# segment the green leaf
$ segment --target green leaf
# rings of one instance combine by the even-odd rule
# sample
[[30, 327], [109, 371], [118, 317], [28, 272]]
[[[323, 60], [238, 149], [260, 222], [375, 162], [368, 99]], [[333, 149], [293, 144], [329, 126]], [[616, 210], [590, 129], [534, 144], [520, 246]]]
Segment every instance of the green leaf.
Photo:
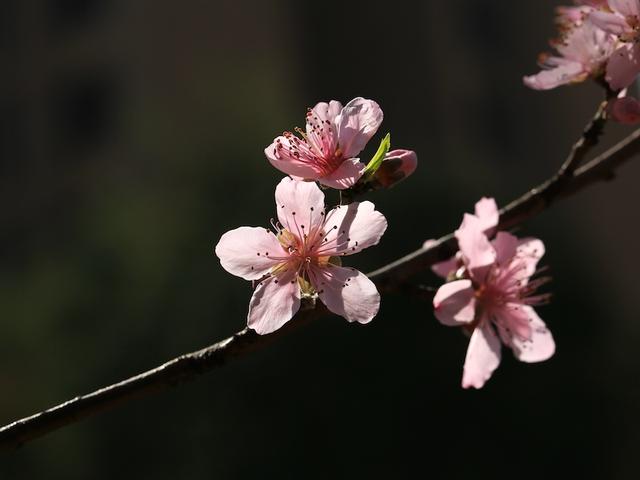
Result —
[[386, 133], [388, 134], [382, 139], [379, 147], [372, 159], [370, 160], [365, 169], [363, 175], [364, 179], [367, 180], [373, 176], [380, 166], [385, 156], [390, 149], [391, 144], [390, 139], [390, 133]]

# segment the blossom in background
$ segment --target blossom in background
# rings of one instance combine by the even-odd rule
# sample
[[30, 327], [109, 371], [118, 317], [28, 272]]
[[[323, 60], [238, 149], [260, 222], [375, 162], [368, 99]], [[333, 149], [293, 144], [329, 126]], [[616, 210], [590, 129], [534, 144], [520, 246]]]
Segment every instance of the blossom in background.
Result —
[[[548, 90], [562, 85], [584, 81], [590, 77], [594, 78], [602, 75], [609, 59], [616, 49], [617, 37], [599, 27], [592, 22], [591, 15], [587, 18], [571, 25], [567, 24], [562, 38], [552, 43], [559, 55], [541, 54], [538, 61], [543, 70], [537, 74], [524, 77], [523, 81], [528, 87], [539, 90]], [[585, 9], [594, 10], [590, 7], [581, 7]]]
[[544, 252], [544, 245], [540, 240], [530, 238], [520, 239], [506, 232], [499, 232], [491, 242], [485, 233], [486, 224], [475, 215], [465, 214], [463, 222], [455, 234], [458, 241], [463, 270], [457, 280], [441, 285], [433, 299], [435, 315], [440, 322], [449, 326], [461, 326], [471, 333], [465, 361], [462, 382], [464, 388], [481, 388], [501, 362], [501, 343], [511, 348], [516, 358], [524, 362], [540, 362], [549, 358], [556, 352], [553, 336], [532, 307], [548, 300], [548, 295], [535, 295], [536, 288], [547, 282], [548, 278], [531, 279]]
[[285, 177], [276, 188], [275, 197], [279, 223], [274, 225], [275, 231], [257, 227], [241, 227], [224, 234], [214, 250], [225, 270], [246, 280], [259, 281], [249, 304], [248, 325], [261, 335], [273, 332], [289, 321], [298, 310], [302, 297], [318, 297], [331, 312], [342, 316], [351, 322], [367, 323], [378, 313], [380, 297], [374, 283], [356, 269], [341, 267], [339, 257], [353, 254], [378, 243], [387, 226], [386, 218], [368, 201], [336, 207], [325, 214], [324, 195], [315, 183], [298, 181]]
[[608, 102], [607, 108], [607, 112], [611, 119], [619, 123], [630, 125], [634, 125], [640, 123], [640, 103], [636, 98], [628, 96], [621, 96]]
[[306, 116], [306, 131], [296, 129], [301, 138], [290, 132], [286, 132], [265, 149], [265, 154], [273, 166], [285, 173], [297, 179], [317, 180], [324, 185], [338, 189], [348, 188], [355, 184], [363, 174], [365, 166], [357, 157], [376, 132], [383, 119], [383, 112], [375, 101], [357, 97], [343, 107], [340, 102], [333, 100], [328, 103], [320, 102], [313, 109], [309, 109]]
[[574, 0], [575, 6], [560, 6], [556, 8], [556, 22], [561, 29], [567, 29], [581, 25], [590, 13], [595, 9], [607, 6], [607, 0]]
[[640, 0], [608, 0], [608, 9], [595, 10], [589, 14], [589, 20], [604, 31], [618, 37], [622, 43], [615, 51], [608, 62], [605, 78], [613, 90], [619, 90], [628, 86], [634, 81], [640, 72], [640, 25]]
[[[488, 236], [492, 236], [494, 228], [498, 225], [499, 213], [495, 199], [483, 197], [475, 204], [474, 215], [480, 223], [480, 227]], [[435, 264], [431, 267], [434, 273], [444, 279], [455, 279], [456, 273], [463, 265], [462, 253], [459, 251], [456, 255], [449, 259]], [[428, 248], [436, 242], [434, 239], [424, 241], [423, 248]]]

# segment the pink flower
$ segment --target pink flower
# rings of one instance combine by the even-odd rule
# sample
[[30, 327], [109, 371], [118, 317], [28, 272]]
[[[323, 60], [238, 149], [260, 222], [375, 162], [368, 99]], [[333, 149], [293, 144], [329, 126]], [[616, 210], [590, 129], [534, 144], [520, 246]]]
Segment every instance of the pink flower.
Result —
[[[475, 216], [478, 220], [482, 229], [488, 236], [492, 236], [493, 230], [497, 225], [499, 220], [499, 212], [495, 199], [483, 197], [475, 205]], [[458, 252], [456, 255], [448, 260], [434, 264], [431, 268], [434, 273], [444, 279], [455, 279], [457, 271], [463, 266], [462, 253]], [[424, 243], [423, 248], [429, 248], [436, 240], [428, 240]]]
[[324, 185], [338, 189], [346, 189], [355, 184], [362, 175], [365, 165], [356, 158], [376, 132], [383, 119], [383, 113], [377, 102], [357, 97], [343, 107], [340, 102], [333, 100], [329, 103], [321, 102], [307, 112], [306, 121], [306, 132], [296, 128], [302, 139], [290, 132], [286, 132], [265, 149], [265, 154], [273, 166], [292, 177], [299, 179], [317, 180]]
[[286, 177], [277, 186], [275, 194], [279, 224], [273, 225], [276, 232], [260, 227], [241, 227], [224, 234], [215, 248], [215, 252], [225, 270], [246, 280], [259, 281], [249, 304], [248, 325], [261, 335], [273, 332], [289, 321], [298, 310], [302, 297], [320, 298], [330, 311], [342, 316], [351, 322], [367, 323], [378, 313], [380, 297], [374, 284], [358, 270], [341, 267], [339, 257], [353, 254], [378, 243], [387, 226], [386, 218], [369, 201], [336, 207], [325, 214], [324, 195], [315, 183], [297, 181]]
[[608, 33], [592, 23], [589, 19], [577, 24], [568, 30], [563, 38], [553, 44], [560, 56], [554, 56], [547, 54], [540, 54], [539, 63], [543, 70], [535, 75], [523, 77], [524, 83], [531, 88], [538, 90], [545, 90], [554, 88], [558, 86], [583, 81], [589, 77], [596, 77], [601, 74], [607, 61], [612, 54], [616, 46], [616, 37]]
[[638, 42], [640, 38], [640, 0], [608, 0], [609, 12], [605, 9], [594, 11], [589, 15], [589, 20], [604, 31], [617, 36], [624, 43], [615, 50], [607, 65], [605, 79], [613, 90], [618, 90], [629, 86], [635, 79], [640, 72], [640, 46]]
[[491, 243], [485, 233], [482, 221], [474, 215], [465, 214], [462, 224], [455, 233], [461, 253], [464, 269], [463, 278], [445, 284], [438, 289], [433, 301], [435, 315], [440, 322], [449, 326], [463, 326], [471, 335], [464, 366], [462, 386], [481, 388], [499, 365], [501, 358], [501, 343], [512, 349], [516, 358], [524, 362], [539, 362], [550, 358], [555, 350], [555, 343], [550, 332], [531, 306], [548, 300], [548, 295], [534, 295], [536, 288], [547, 282], [547, 278], [531, 279], [544, 252], [544, 245], [539, 239], [519, 239], [507, 232], [499, 232]]
[[400, 149], [388, 152], [374, 175], [376, 182], [384, 188], [388, 188], [400, 182], [412, 174], [417, 169], [417, 156], [415, 151]]

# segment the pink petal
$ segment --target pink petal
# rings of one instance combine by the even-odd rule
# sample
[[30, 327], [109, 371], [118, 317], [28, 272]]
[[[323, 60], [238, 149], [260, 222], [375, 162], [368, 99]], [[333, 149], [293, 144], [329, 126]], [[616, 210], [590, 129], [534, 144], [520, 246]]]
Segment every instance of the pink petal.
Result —
[[525, 315], [531, 329], [531, 334], [529, 339], [525, 339], [514, 336], [511, 344], [514, 354], [518, 360], [529, 363], [541, 362], [550, 358], [555, 352], [555, 343], [552, 334], [547, 328], [543, 320], [537, 314], [533, 308], [529, 306], [523, 306], [521, 309], [522, 314]]
[[485, 232], [497, 226], [499, 219], [499, 211], [495, 199], [483, 197], [475, 205], [475, 214], [482, 222], [482, 227]]
[[355, 269], [339, 267], [328, 263], [327, 268], [313, 267], [310, 271], [310, 279], [320, 298], [330, 311], [345, 318], [351, 322], [367, 323], [372, 320], [379, 310], [380, 296], [374, 283], [362, 273]]
[[320, 174], [313, 166], [317, 159], [312, 155], [302, 155], [296, 156], [292, 150], [290, 150], [291, 140], [285, 136], [281, 136], [276, 138], [272, 144], [265, 148], [264, 152], [270, 163], [276, 168], [286, 174], [301, 178], [312, 179], [317, 179]]
[[283, 262], [270, 257], [281, 257], [288, 254], [284, 251], [274, 233], [264, 228], [256, 227], [241, 227], [224, 233], [215, 248], [215, 253], [219, 258], [223, 268], [230, 273], [246, 280], [256, 280], [261, 278], [277, 264]]
[[314, 108], [307, 112], [306, 127], [307, 138], [309, 142], [321, 156], [327, 158], [333, 155], [337, 148], [338, 138], [336, 118], [342, 110], [342, 104], [337, 101], [333, 100], [329, 103], [323, 102], [318, 103]]
[[383, 112], [376, 102], [361, 97], [357, 97], [350, 101], [343, 109], [336, 121], [338, 128], [339, 147], [344, 158], [356, 157], [364, 148], [369, 140], [373, 137], [383, 120]]
[[605, 79], [613, 90], [618, 90], [629, 86], [636, 78], [640, 70], [640, 44], [625, 44], [613, 53], [608, 62]]
[[368, 201], [364, 201], [336, 207], [327, 214], [324, 228], [326, 241], [322, 241], [314, 253], [323, 256], [350, 255], [377, 244], [387, 228], [387, 222], [383, 214], [375, 210], [375, 205]]
[[326, 176], [318, 178], [320, 183], [329, 187], [341, 190], [351, 187], [359, 180], [363, 173], [366, 165], [360, 162], [358, 158], [351, 158], [343, 161], [333, 172]]
[[633, 16], [640, 17], [640, 3], [636, 0], [609, 0], [608, 3], [612, 10], [617, 12], [626, 17], [628, 16], [632, 17]]
[[261, 282], [255, 290], [250, 302], [248, 316], [248, 326], [253, 329], [259, 334], [267, 334], [273, 332], [290, 320], [300, 307], [300, 290], [296, 279], [295, 272], [291, 271], [277, 277], [270, 277]]
[[462, 383], [463, 388], [473, 387], [477, 389], [481, 388], [490, 377], [495, 369], [499, 366], [501, 358], [501, 345], [500, 340], [489, 324], [485, 324], [484, 326], [476, 328], [471, 337], [467, 351], [464, 367]]
[[615, 99], [609, 102], [607, 107], [607, 111], [611, 118], [618, 123], [629, 125], [634, 125], [640, 123], [640, 102], [632, 97], [627, 96]]
[[539, 261], [545, 253], [545, 247], [543, 242], [538, 239], [529, 237], [527, 238], [519, 239], [517, 250], [517, 257], [523, 261], [523, 268], [520, 274], [518, 275], [523, 284], [526, 283], [527, 279], [535, 273]]
[[525, 76], [523, 79], [524, 84], [529, 87], [536, 90], [547, 90], [555, 88], [559, 86], [578, 81], [584, 80], [587, 75], [581, 63], [577, 62], [567, 62], [554, 68], [543, 70], [537, 74], [530, 76]]
[[302, 237], [305, 233], [310, 231], [314, 227], [319, 225], [323, 222], [323, 218], [321, 214], [324, 210], [324, 194], [314, 182], [308, 182], [293, 180], [285, 176], [276, 187], [275, 196], [277, 212], [279, 221], [285, 228], [298, 237]]
[[475, 281], [482, 283], [490, 265], [494, 263], [496, 257], [496, 253], [483, 230], [483, 222], [474, 215], [465, 214], [461, 225], [455, 234], [466, 265]]
[[513, 258], [516, 252], [519, 242], [518, 238], [509, 233], [501, 231], [497, 233], [495, 238], [492, 243], [496, 253], [496, 263], [502, 266], [507, 266], [508, 262]]
[[625, 18], [617, 14], [603, 11], [593, 11], [588, 18], [594, 25], [608, 33], [618, 36], [620, 36], [631, 33], [632, 31]]
[[[457, 254], [449, 259], [432, 265], [431, 269], [433, 273], [440, 277], [444, 279], [448, 278], [449, 274], [456, 271], [462, 264], [462, 259], [459, 251]], [[429, 249], [438, 242], [434, 239], [428, 239], [423, 244], [423, 249]]]
[[443, 324], [449, 326], [458, 326], [471, 323], [475, 319], [476, 307], [476, 301], [471, 281], [467, 279], [446, 283], [441, 286], [436, 293], [433, 300], [434, 312], [437, 319]]
[[461, 257], [457, 255], [447, 260], [432, 265], [431, 270], [438, 276], [444, 279], [446, 279], [460, 267], [462, 262]]

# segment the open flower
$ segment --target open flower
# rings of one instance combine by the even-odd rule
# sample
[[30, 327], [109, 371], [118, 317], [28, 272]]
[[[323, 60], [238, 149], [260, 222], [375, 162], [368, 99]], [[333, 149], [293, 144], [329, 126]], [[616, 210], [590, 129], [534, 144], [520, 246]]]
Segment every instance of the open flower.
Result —
[[301, 138], [290, 132], [286, 132], [265, 149], [265, 154], [273, 166], [296, 179], [317, 180], [324, 185], [338, 189], [346, 189], [355, 184], [362, 175], [365, 165], [357, 157], [376, 132], [383, 119], [383, 112], [377, 103], [372, 100], [356, 97], [343, 107], [340, 102], [333, 100], [329, 103], [321, 102], [307, 112], [306, 119], [306, 131], [296, 129]]
[[336, 207], [325, 214], [324, 195], [315, 183], [297, 181], [287, 177], [278, 184], [275, 193], [278, 220], [273, 231], [258, 227], [241, 227], [224, 234], [214, 249], [225, 271], [248, 280], [259, 281], [249, 304], [248, 325], [261, 335], [273, 332], [289, 321], [298, 310], [302, 296], [320, 298], [330, 311], [352, 322], [367, 323], [378, 313], [380, 296], [373, 282], [357, 270], [340, 266], [340, 257], [353, 254], [378, 243], [387, 226], [386, 218], [369, 201]]
[[523, 77], [524, 82], [528, 87], [538, 90], [548, 90], [559, 86], [583, 81], [590, 77], [594, 78], [600, 76], [616, 47], [617, 38], [613, 35], [595, 25], [590, 16], [572, 25], [564, 25], [563, 29], [567, 29], [562, 38], [552, 43], [559, 55], [541, 54], [538, 61], [543, 70], [535, 75]]
[[608, 9], [593, 11], [589, 16], [589, 20], [603, 30], [618, 37], [623, 43], [612, 55], [608, 63], [605, 78], [613, 90], [617, 90], [627, 87], [633, 82], [640, 72], [640, 0], [608, 0]]
[[544, 253], [544, 244], [539, 240], [530, 238], [520, 239], [506, 232], [498, 232], [492, 243], [486, 235], [482, 221], [473, 215], [465, 214], [462, 224], [455, 233], [459, 246], [464, 269], [462, 278], [445, 284], [438, 289], [433, 301], [435, 315], [440, 322], [449, 326], [461, 326], [471, 333], [464, 366], [462, 386], [481, 388], [499, 365], [501, 358], [501, 343], [511, 348], [516, 358], [524, 362], [538, 362], [546, 360], [554, 354], [555, 344], [551, 334], [532, 306], [548, 301], [548, 295], [535, 295], [535, 290], [549, 278], [532, 279], [537, 267], [537, 263]]

